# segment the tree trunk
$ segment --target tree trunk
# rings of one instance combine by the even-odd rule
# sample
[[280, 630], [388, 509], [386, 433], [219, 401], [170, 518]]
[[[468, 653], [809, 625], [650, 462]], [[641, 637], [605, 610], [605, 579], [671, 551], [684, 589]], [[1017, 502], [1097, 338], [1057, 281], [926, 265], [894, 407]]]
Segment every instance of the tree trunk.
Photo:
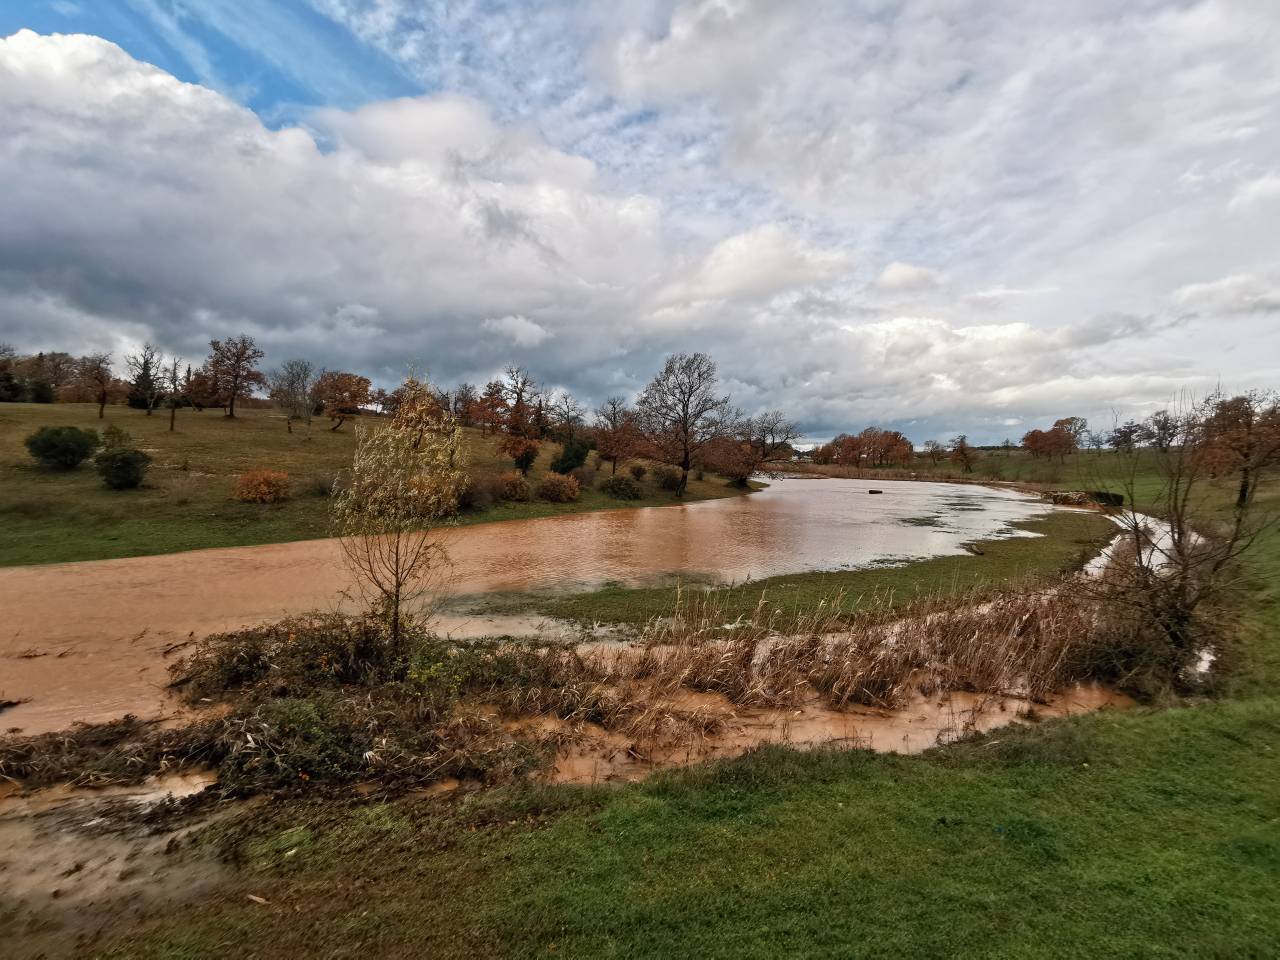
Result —
[[104, 419], [105, 413], [105, 408], [107, 399], [104, 393], [99, 399], [98, 419]]
[[1247, 465], [1241, 467], [1240, 482], [1236, 503], [1235, 505], [1237, 510], [1242, 510], [1248, 505], [1251, 485], [1250, 469]]
[[231, 394], [227, 408], [226, 416], [229, 418], [235, 418], [235, 393], [234, 390]]
[[173, 432], [175, 429], [176, 412], [177, 406], [176, 402], [171, 402], [171, 409], [169, 427], [169, 431]]

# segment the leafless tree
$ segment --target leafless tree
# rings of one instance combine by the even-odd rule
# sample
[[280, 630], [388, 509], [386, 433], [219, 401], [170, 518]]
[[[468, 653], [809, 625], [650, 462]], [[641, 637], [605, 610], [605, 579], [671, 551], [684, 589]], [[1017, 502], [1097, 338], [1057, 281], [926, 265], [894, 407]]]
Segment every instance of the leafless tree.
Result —
[[646, 387], [637, 402], [637, 427], [646, 444], [646, 452], [655, 459], [678, 468], [681, 474], [676, 494], [681, 497], [687, 487], [689, 469], [702, 450], [714, 441], [732, 438], [737, 432], [740, 415], [732, 406], [729, 396], [717, 396], [716, 364], [705, 353], [673, 355], [667, 358], [663, 369]]
[[305, 359], [290, 359], [270, 373], [268, 378], [270, 394], [285, 414], [288, 432], [292, 432], [293, 420], [301, 420], [310, 426], [315, 404], [313, 393], [317, 379], [313, 365]]
[[[170, 410], [169, 431], [173, 432], [176, 428], [176, 412], [183, 399], [183, 380], [180, 371], [181, 359], [175, 355], [169, 364], [161, 368], [162, 376], [165, 386]], [[190, 378], [190, 367], [187, 366], [187, 377]]]
[[550, 401], [549, 408], [554, 425], [561, 434], [564, 441], [569, 442], [574, 439], [577, 431], [582, 425], [586, 411], [576, 399], [566, 390], [560, 390], [555, 393]]
[[751, 419], [746, 426], [749, 441], [755, 450], [761, 462], [770, 460], [781, 454], [791, 452], [791, 443], [799, 437], [798, 427], [779, 410], [768, 410]]

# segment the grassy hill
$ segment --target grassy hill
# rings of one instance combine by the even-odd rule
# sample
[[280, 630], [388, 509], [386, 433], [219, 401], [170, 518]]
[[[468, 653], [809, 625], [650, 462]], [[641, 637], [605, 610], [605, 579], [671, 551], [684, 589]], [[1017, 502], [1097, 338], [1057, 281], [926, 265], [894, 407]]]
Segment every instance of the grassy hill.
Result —
[[[217, 411], [179, 411], [176, 432], [169, 433], [167, 413], [151, 415], [122, 406], [108, 406], [105, 419], [99, 421], [95, 404], [12, 404], [0, 404], [0, 552], [0, 566], [147, 555], [212, 547], [235, 546], [327, 537], [327, 493], [339, 471], [349, 467], [354, 447], [353, 423], [331, 432], [325, 420], [287, 433], [283, 418], [273, 410], [242, 410], [233, 421]], [[102, 429], [111, 424], [125, 430], [155, 460], [144, 487], [135, 491], [107, 490], [89, 462], [66, 474], [41, 469], [23, 447], [24, 438], [46, 424]], [[617, 501], [596, 490], [584, 490], [576, 503], [500, 503], [486, 510], [462, 513], [460, 523], [529, 518], [572, 512], [673, 503], [673, 498], [648, 477], [640, 483], [644, 496], [638, 501]], [[243, 504], [231, 498], [236, 475], [259, 467], [286, 471], [293, 480], [293, 498], [280, 505]], [[494, 440], [468, 428], [465, 445], [472, 473], [505, 473], [512, 465], [498, 454]], [[740, 494], [717, 476], [701, 481], [691, 479], [686, 501]], [[529, 477], [535, 485], [559, 451], [559, 444], [546, 443]]]

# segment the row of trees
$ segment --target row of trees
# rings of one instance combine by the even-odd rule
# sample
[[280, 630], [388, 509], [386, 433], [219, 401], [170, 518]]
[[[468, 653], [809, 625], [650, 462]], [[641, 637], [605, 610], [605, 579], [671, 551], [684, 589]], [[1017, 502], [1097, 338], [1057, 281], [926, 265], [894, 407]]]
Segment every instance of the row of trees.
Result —
[[501, 434], [500, 447], [520, 470], [527, 471], [537, 457], [543, 440], [550, 438], [565, 444], [565, 454], [552, 468], [573, 465], [568, 452], [576, 449], [583, 458], [591, 445], [616, 474], [618, 463], [635, 457], [664, 463], [678, 471], [677, 496], [684, 495], [692, 469], [709, 469], [742, 484], [767, 461], [792, 454], [791, 442], [798, 438], [797, 426], [780, 411], [771, 410], [750, 418], [719, 392], [716, 363], [704, 353], [673, 354], [631, 405], [622, 396], [611, 396], [588, 417], [587, 409], [566, 391], [544, 391], [524, 367], [508, 366], [502, 379], [490, 383], [477, 395], [461, 387], [453, 396], [476, 396], [468, 412], [482, 428]]

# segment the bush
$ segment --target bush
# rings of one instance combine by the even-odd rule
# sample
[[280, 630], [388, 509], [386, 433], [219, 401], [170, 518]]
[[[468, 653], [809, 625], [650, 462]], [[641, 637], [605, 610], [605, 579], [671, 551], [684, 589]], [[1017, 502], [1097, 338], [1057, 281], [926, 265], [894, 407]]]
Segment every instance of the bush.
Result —
[[591, 489], [594, 485], [597, 478], [596, 474], [596, 470], [588, 466], [582, 466], [572, 471], [570, 475], [578, 482], [579, 488], [581, 490]]
[[556, 473], [566, 475], [585, 464], [590, 448], [585, 441], [574, 439], [565, 444], [560, 455], [555, 458], [550, 466], [550, 470]]
[[463, 509], [474, 510], [481, 510], [486, 509], [502, 499], [503, 488], [500, 478], [490, 475], [469, 476], [459, 493], [458, 497], [459, 507]]
[[579, 484], [575, 478], [557, 473], [550, 473], [543, 478], [538, 487], [538, 496], [542, 499], [550, 502], [559, 503], [571, 502], [577, 499], [579, 492]]
[[90, 456], [99, 445], [100, 439], [96, 431], [70, 427], [43, 427], [25, 439], [25, 444], [32, 457], [47, 468], [59, 470], [72, 470]]
[[48, 381], [41, 380], [31, 381], [29, 387], [30, 399], [32, 403], [45, 404], [53, 403], [54, 398], [54, 390], [52, 386]]
[[509, 501], [526, 502], [532, 499], [532, 489], [526, 477], [521, 472], [510, 472], [499, 476], [498, 481], [501, 499]]
[[105, 484], [112, 489], [120, 490], [136, 488], [141, 484], [152, 459], [148, 454], [135, 448], [123, 447], [109, 447], [98, 454], [94, 462]]
[[678, 490], [680, 486], [681, 475], [679, 471], [669, 467], [663, 466], [654, 469], [653, 474], [657, 484], [660, 489], [673, 492]]
[[629, 467], [629, 471], [634, 479], [637, 482], [643, 479], [647, 472], [647, 468], [642, 464], [633, 464]]
[[242, 502], [269, 504], [282, 502], [288, 499], [290, 494], [290, 485], [289, 476], [286, 472], [269, 470], [253, 470], [240, 475], [235, 482], [234, 498]]
[[600, 485], [600, 489], [609, 496], [621, 500], [636, 500], [641, 498], [641, 491], [634, 481], [624, 476], [611, 476], [603, 481]]
[[104, 450], [132, 447], [132, 437], [128, 432], [113, 424], [106, 427], [101, 433], [101, 444]]

